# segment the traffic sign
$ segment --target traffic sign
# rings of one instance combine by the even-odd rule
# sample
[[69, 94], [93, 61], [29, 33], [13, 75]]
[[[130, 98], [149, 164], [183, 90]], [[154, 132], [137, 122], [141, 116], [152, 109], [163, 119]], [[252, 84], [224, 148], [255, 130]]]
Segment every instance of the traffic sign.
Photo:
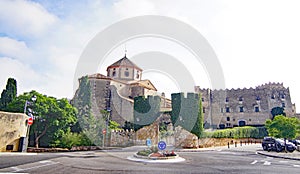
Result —
[[34, 118], [30, 117], [28, 119], [28, 124], [29, 126], [33, 124], [33, 119]]
[[160, 150], [164, 150], [166, 147], [166, 143], [164, 141], [160, 141], [158, 144], [158, 149]]
[[106, 129], [103, 129], [102, 132], [104, 134], [106, 134]]
[[146, 144], [149, 148], [152, 144], [151, 139], [148, 138], [146, 141]]

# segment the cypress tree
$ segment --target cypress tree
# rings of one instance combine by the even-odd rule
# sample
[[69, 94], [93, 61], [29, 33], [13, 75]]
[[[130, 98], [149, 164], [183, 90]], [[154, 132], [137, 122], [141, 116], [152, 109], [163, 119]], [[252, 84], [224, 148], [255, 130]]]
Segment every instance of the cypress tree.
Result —
[[0, 109], [2, 110], [6, 110], [6, 108], [10, 102], [11, 103], [16, 97], [17, 93], [17, 83], [15, 79], [11, 78], [9, 78], [7, 82], [6, 87], [2, 92], [1, 94], [0, 105]]

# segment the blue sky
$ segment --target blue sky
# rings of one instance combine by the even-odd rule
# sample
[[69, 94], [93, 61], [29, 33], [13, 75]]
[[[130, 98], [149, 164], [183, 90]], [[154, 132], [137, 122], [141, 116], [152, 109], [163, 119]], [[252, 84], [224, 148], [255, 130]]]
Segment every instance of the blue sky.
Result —
[[[97, 0], [83, 0], [79, 1], [67, 0], [36, 0], [32, 1], [18, 0], [0, 0], [0, 89], [4, 88], [8, 77], [17, 78], [19, 94], [34, 89], [40, 92], [51, 96], [72, 98], [74, 91], [73, 81], [77, 62], [84, 48], [95, 35], [110, 25], [123, 19], [143, 15], [159, 15], [171, 17], [182, 21], [197, 29], [208, 41], [215, 51], [222, 66], [227, 88], [234, 88], [253, 87], [270, 82], [283, 82], [286, 87], [290, 87], [293, 102], [300, 103], [300, 82], [297, 78], [300, 70], [297, 63], [300, 56], [300, 25], [299, 21], [300, 13], [299, 9], [300, 3], [296, 0], [214, 0], [210, 1], [200, 0], [117, 0], [113, 1]], [[127, 47], [129, 57], [142, 52], [146, 47], [155, 50], [159, 44], [167, 44], [155, 39], [150, 42], [139, 40], [130, 42]], [[169, 79], [160, 79], [159, 75], [149, 73], [145, 78], [152, 78], [153, 82], [160, 91], [177, 92], [176, 85]], [[105, 66], [112, 63], [122, 57], [124, 53], [124, 46], [116, 48], [105, 65], [99, 67], [99, 72], [105, 74]], [[210, 87], [209, 80], [202, 70], [195, 82], [202, 87]], [[180, 49], [165, 49], [166, 53], [170, 52], [174, 55], [185, 55]], [[197, 71], [191, 70], [196, 75]]]

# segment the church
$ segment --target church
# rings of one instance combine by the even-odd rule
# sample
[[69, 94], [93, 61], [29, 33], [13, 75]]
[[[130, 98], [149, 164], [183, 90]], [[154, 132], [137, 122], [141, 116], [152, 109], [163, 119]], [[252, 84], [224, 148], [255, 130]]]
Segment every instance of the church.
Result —
[[142, 77], [143, 70], [126, 57], [126, 53], [125, 56], [119, 60], [107, 67], [107, 76], [99, 73], [88, 75], [88, 78], [91, 86], [92, 102], [92, 111], [94, 115], [98, 115], [100, 110], [105, 110], [110, 112], [110, 119], [116, 121], [122, 126], [124, 125], [125, 121], [134, 122], [133, 118], [134, 98], [138, 96], [160, 96], [161, 100], [161, 109], [165, 111], [166, 110], [171, 110], [171, 100], [164, 97], [164, 93], [160, 94], [149, 79], [143, 80]]

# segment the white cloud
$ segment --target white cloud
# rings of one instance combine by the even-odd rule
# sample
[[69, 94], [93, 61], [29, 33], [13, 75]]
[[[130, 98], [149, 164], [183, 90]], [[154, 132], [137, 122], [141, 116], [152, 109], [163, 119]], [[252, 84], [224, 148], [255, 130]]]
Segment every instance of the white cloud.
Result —
[[38, 36], [45, 33], [58, 19], [53, 15], [48, 13], [42, 6], [37, 3], [31, 1], [19, 0], [0, 0], [0, 25], [1, 23], [0, 32], [8, 33], [19, 36], [28, 36], [26, 37]]
[[[20, 94], [26, 91], [27, 92], [34, 89], [39, 88], [41, 87], [44, 82], [43, 81], [42, 75], [36, 72], [31, 68], [21, 62], [17, 60], [6, 57], [0, 57], [0, 92], [5, 87], [7, 79], [11, 77], [16, 79], [17, 81], [18, 94]], [[35, 87], [37, 88], [32, 88]]]
[[0, 55], [9, 57], [22, 59], [27, 58], [31, 55], [31, 53], [30, 49], [29, 49], [24, 41], [19, 41], [6, 37], [0, 37]]

